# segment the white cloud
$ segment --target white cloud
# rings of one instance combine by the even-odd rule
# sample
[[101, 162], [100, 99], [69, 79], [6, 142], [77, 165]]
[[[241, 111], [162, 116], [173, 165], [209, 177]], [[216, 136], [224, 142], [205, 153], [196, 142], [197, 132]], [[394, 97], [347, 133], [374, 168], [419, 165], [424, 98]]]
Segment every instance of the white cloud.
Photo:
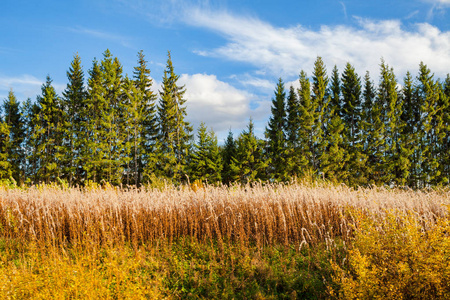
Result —
[[253, 96], [247, 92], [237, 89], [229, 84], [219, 80], [215, 75], [199, 74], [190, 75], [184, 74], [180, 78], [179, 83], [186, 86], [187, 112], [188, 119], [196, 128], [201, 122], [205, 122], [208, 127], [212, 127], [218, 135], [223, 137], [226, 132], [231, 128], [233, 129], [245, 127], [247, 121], [252, 112], [250, 106]]
[[[25, 100], [28, 98], [35, 99], [35, 97], [41, 93], [41, 86], [45, 83], [45, 79], [39, 79], [31, 75], [25, 74], [20, 76], [14, 77], [10, 77], [0, 76], [0, 99], [3, 99], [7, 96], [8, 92], [12, 89], [19, 101]], [[66, 85], [52, 82], [53, 87], [54, 87], [57, 94], [61, 95], [62, 91], [66, 88]]]
[[355, 26], [323, 26], [316, 30], [298, 26], [285, 28], [275, 27], [256, 18], [232, 15], [226, 12], [209, 11], [198, 9], [192, 9], [185, 21], [192, 25], [208, 29], [223, 35], [228, 42], [219, 48], [199, 51], [201, 55], [218, 57], [230, 60], [243, 62], [253, 65], [261, 72], [268, 72], [275, 76], [283, 77], [297, 75], [302, 68], [310, 74], [313, 67], [313, 63], [318, 55], [322, 56], [330, 71], [335, 63], [341, 71], [347, 61], [352, 63], [360, 74], [364, 74], [367, 69], [373, 75], [379, 73], [380, 60], [382, 56], [388, 64], [392, 66], [397, 74], [402, 75], [408, 70], [414, 72], [418, 67], [419, 62], [423, 61], [438, 77], [443, 77], [450, 70], [450, 31], [442, 32], [438, 28], [426, 23], [415, 24], [411, 30], [404, 29], [401, 22], [397, 20], [376, 21], [360, 18], [355, 18]]

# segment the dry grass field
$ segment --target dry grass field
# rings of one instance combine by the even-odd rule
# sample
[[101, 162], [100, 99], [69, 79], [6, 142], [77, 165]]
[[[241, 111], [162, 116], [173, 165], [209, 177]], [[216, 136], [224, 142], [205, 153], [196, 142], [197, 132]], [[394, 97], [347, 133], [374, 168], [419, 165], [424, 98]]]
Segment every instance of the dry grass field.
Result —
[[288, 185], [263, 185], [220, 187], [195, 185], [154, 189], [116, 188], [108, 186], [88, 189], [40, 186], [23, 189], [0, 187], [0, 299], [50, 298], [71, 299], [101, 298], [105, 299], [198, 298], [274, 299], [283, 298], [361, 298], [410, 296], [439, 298], [450, 295], [450, 263], [448, 211], [450, 193], [446, 190], [419, 191], [377, 188], [355, 190], [347, 187], [316, 183], [301, 183]]

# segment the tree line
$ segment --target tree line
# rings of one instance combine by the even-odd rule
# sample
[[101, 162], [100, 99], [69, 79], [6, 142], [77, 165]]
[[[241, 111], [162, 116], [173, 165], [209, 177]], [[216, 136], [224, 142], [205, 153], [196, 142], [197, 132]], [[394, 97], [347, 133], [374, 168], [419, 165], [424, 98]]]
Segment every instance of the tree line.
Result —
[[64, 179], [71, 186], [107, 182], [113, 184], [140, 185], [164, 179], [174, 183], [197, 180], [210, 183], [252, 182], [256, 180], [271, 181], [288, 181], [294, 178], [310, 176], [355, 186], [378, 185], [397, 185], [415, 188], [448, 184], [450, 176], [450, 76], [443, 81], [436, 79], [424, 62], [419, 64], [419, 74], [415, 78], [408, 72], [400, 85], [391, 67], [381, 60], [379, 80], [376, 86], [368, 71], [362, 79], [351, 64], [347, 63], [341, 75], [335, 65], [329, 78], [322, 57], [317, 57], [311, 78], [302, 70], [299, 76], [299, 88], [290, 87], [287, 91], [281, 77], [276, 85], [271, 110], [271, 115], [263, 138], [256, 137], [251, 118], [246, 129], [236, 138], [230, 132], [223, 146], [219, 146], [215, 132], [202, 123], [194, 136], [192, 127], [186, 120], [185, 87], [180, 85], [169, 52], [159, 93], [153, 91], [148, 63], [141, 50], [131, 77], [123, 73], [123, 68], [119, 60], [106, 50], [101, 61], [93, 60], [86, 82], [80, 56], [75, 55], [67, 74], [68, 83], [61, 96], [57, 94], [48, 75], [35, 102], [28, 99], [21, 104], [11, 90], [0, 111], [0, 179], [26, 184], [49, 183]]

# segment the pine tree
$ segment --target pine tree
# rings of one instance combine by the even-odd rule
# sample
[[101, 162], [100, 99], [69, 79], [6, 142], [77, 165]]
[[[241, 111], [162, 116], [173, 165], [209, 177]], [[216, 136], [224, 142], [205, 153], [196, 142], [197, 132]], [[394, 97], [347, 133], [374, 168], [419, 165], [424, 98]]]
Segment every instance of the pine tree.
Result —
[[408, 155], [402, 148], [402, 140], [401, 133], [404, 127], [401, 121], [402, 107], [402, 103], [401, 98], [398, 97], [397, 82], [392, 68], [390, 68], [382, 59], [381, 68], [381, 78], [378, 91], [378, 96], [379, 102], [383, 104], [385, 108], [385, 114], [386, 118], [385, 123], [386, 148], [385, 155], [385, 166], [383, 182], [404, 185], [406, 182], [410, 166]]
[[322, 161], [328, 160], [328, 154], [326, 151], [328, 144], [325, 137], [326, 125], [329, 121], [328, 108], [328, 93], [327, 89], [329, 80], [326, 73], [326, 67], [321, 57], [317, 57], [316, 62], [315, 60], [312, 81], [312, 101], [314, 104], [315, 110], [313, 135], [315, 135], [313, 149], [315, 158], [313, 167], [318, 173], [324, 175], [322, 168]]
[[418, 182], [420, 171], [420, 166], [418, 156], [420, 154], [419, 147], [418, 124], [420, 124], [420, 105], [417, 104], [417, 98], [414, 91], [414, 85], [412, 77], [409, 71], [408, 71], [404, 79], [401, 95], [403, 105], [402, 107], [401, 122], [404, 124], [402, 134], [403, 141], [402, 146], [407, 153], [409, 153], [409, 161], [410, 165], [406, 180], [406, 184], [411, 187], [416, 188], [418, 187]]
[[440, 109], [438, 106], [439, 102], [439, 85], [433, 78], [434, 76], [425, 64], [420, 63], [419, 70], [417, 91], [418, 99], [421, 110], [421, 120], [419, 132], [419, 136], [421, 149], [420, 148], [421, 168], [421, 174], [420, 178], [423, 186], [427, 186], [437, 182], [440, 175], [438, 157], [439, 144], [442, 142], [440, 133], [442, 129], [442, 123], [441, 119], [437, 114]]
[[268, 140], [268, 144], [269, 170], [268, 170], [270, 178], [278, 181], [284, 181], [288, 178], [286, 167], [286, 133], [286, 94], [284, 88], [284, 83], [280, 77], [275, 92], [275, 98], [272, 99], [272, 107], [271, 109], [272, 115], [269, 120], [268, 126], [266, 129], [266, 137]]
[[87, 93], [84, 84], [84, 76], [81, 64], [81, 59], [77, 53], [74, 57], [67, 75], [69, 81], [66, 88], [63, 93], [63, 106], [67, 117], [64, 126], [64, 150], [65, 154], [64, 161], [64, 172], [69, 184], [80, 183], [85, 176], [84, 171], [82, 167], [88, 158], [82, 156], [84, 149], [87, 129], [86, 127], [87, 118], [91, 117], [87, 114]]
[[186, 158], [189, 152], [192, 128], [189, 123], [185, 121], [186, 113], [185, 102], [187, 101], [183, 98], [185, 91], [184, 86], [177, 86], [179, 75], [175, 75], [170, 53], [169, 51], [166, 68], [163, 79], [162, 86], [160, 93], [160, 100], [158, 108], [159, 136], [157, 147], [160, 155], [157, 168], [158, 175], [179, 182], [184, 179], [186, 163]]
[[254, 125], [251, 118], [246, 131], [245, 129], [238, 138], [236, 144], [237, 144], [236, 155], [231, 164], [232, 172], [237, 175], [234, 180], [244, 184], [253, 182], [259, 179], [264, 180], [265, 178], [265, 171], [267, 167], [267, 163], [264, 159], [263, 154], [264, 147], [265, 145], [263, 141], [258, 140], [254, 133]]
[[287, 120], [286, 135], [287, 143], [286, 166], [286, 171], [289, 177], [295, 177], [301, 175], [301, 168], [300, 163], [301, 152], [299, 136], [300, 124], [299, 114], [300, 112], [300, 104], [298, 99], [297, 94], [293, 86], [290, 86], [289, 94], [287, 100]]
[[322, 146], [324, 149], [321, 156], [321, 166], [324, 177], [334, 182], [346, 182], [348, 175], [344, 172], [346, 161], [346, 155], [343, 142], [343, 137], [344, 125], [340, 115], [340, 81], [337, 67], [335, 66], [333, 70], [329, 90], [329, 100], [327, 108], [325, 112], [324, 137]]
[[3, 121], [1, 114], [1, 109], [0, 111], [0, 181], [6, 179], [10, 179], [12, 174], [12, 170], [10, 160], [8, 154], [8, 150], [10, 147], [10, 132], [9, 127], [6, 122]]
[[24, 123], [20, 109], [20, 105], [15, 96], [11, 89], [3, 104], [4, 112], [4, 121], [9, 129], [9, 146], [7, 150], [8, 159], [10, 163], [12, 172], [12, 176], [17, 183], [21, 184], [25, 181], [23, 169], [25, 161], [25, 157], [23, 149], [23, 144], [25, 137], [25, 132]]
[[351, 63], [347, 63], [342, 76], [342, 118], [344, 122], [344, 143], [346, 148], [345, 151], [347, 155], [346, 159], [348, 162], [346, 165], [346, 171], [349, 176], [349, 183], [352, 185], [362, 185], [367, 184], [367, 181], [364, 170], [367, 159], [363, 152], [363, 142], [361, 117], [362, 113], [361, 102], [361, 84], [360, 79]]
[[39, 168], [37, 174], [37, 179], [46, 183], [52, 182], [61, 177], [63, 173], [60, 168], [64, 155], [62, 151], [63, 129], [64, 111], [62, 110], [60, 98], [58, 97], [52, 84], [51, 78], [47, 75], [46, 83], [42, 85], [42, 95], [38, 97], [37, 101], [40, 108], [37, 116], [37, 120], [34, 121], [37, 144], [37, 150], [36, 154], [39, 162]]
[[[448, 184], [450, 181], [450, 105], [447, 105], [443, 111], [444, 117], [444, 126], [445, 136], [442, 143], [440, 151], [440, 165], [441, 175], [440, 184]], [[442, 84], [441, 91], [441, 96], [442, 100], [445, 96], [445, 100], [447, 103], [450, 102], [450, 76], [448, 73], [445, 80]]]
[[199, 180], [203, 182], [213, 183], [217, 183], [221, 181], [222, 161], [217, 141], [217, 137], [212, 130], [208, 131], [204, 123], [202, 122], [199, 127], [197, 135], [198, 141], [194, 144], [194, 148], [191, 154], [190, 165], [190, 174], [191, 180]]
[[30, 98], [28, 98], [22, 107], [22, 114], [24, 117], [25, 130], [24, 151], [25, 158], [24, 171], [25, 183], [37, 183], [37, 172], [39, 168], [38, 147], [39, 142], [38, 137], [39, 122], [40, 106], [36, 103], [32, 103]]
[[300, 88], [298, 92], [299, 96], [299, 126], [298, 137], [300, 150], [299, 163], [302, 173], [301, 175], [317, 171], [314, 168], [316, 160], [314, 148], [316, 140], [314, 135], [315, 113], [315, 108], [311, 99], [311, 94], [310, 83], [306, 73], [302, 70], [300, 74]]
[[156, 114], [156, 101], [157, 97], [152, 90], [153, 81], [150, 76], [150, 70], [147, 65], [143, 51], [138, 52], [138, 65], [134, 69], [133, 75], [134, 87], [133, 100], [131, 101], [133, 114], [132, 113], [133, 141], [132, 150], [134, 169], [134, 182], [139, 186], [143, 175], [144, 165], [155, 165], [155, 158], [156, 144], [158, 132]]
[[384, 132], [384, 124], [381, 119], [381, 109], [376, 100], [376, 91], [373, 83], [370, 77], [370, 73], [367, 71], [364, 78], [364, 85], [362, 111], [362, 123], [364, 135], [364, 152], [367, 157], [367, 162], [365, 171], [368, 184], [379, 184], [379, 179], [380, 175], [379, 164], [383, 157], [383, 151], [380, 151], [380, 143], [384, 143], [384, 136], [380, 133]]
[[106, 131], [104, 136], [106, 144], [108, 144], [105, 160], [107, 163], [107, 181], [116, 184], [122, 182], [124, 159], [128, 154], [124, 145], [126, 138], [126, 120], [124, 119], [126, 108], [123, 86], [122, 66], [117, 58], [112, 56], [110, 51], [106, 50], [102, 61], [100, 67], [104, 97], [106, 105], [102, 113], [103, 118]]
[[221, 150], [222, 160], [223, 164], [222, 173], [221, 177], [224, 184], [229, 184], [238, 176], [233, 171], [231, 167], [231, 165], [234, 159], [236, 159], [236, 143], [233, 137], [233, 134], [230, 129], [227, 138], [223, 147]]
[[86, 100], [86, 110], [83, 114], [90, 117], [84, 119], [84, 123], [82, 126], [86, 131], [83, 137], [84, 146], [80, 154], [83, 162], [83, 167], [85, 171], [85, 181], [89, 180], [95, 182], [99, 182], [107, 179], [106, 176], [108, 165], [106, 158], [109, 151], [109, 145], [106, 138], [108, 125], [103, 117], [104, 112], [107, 111], [109, 105], [105, 97], [104, 87], [102, 83], [102, 73], [98, 62], [94, 59], [92, 67], [89, 71], [88, 88], [88, 96]]

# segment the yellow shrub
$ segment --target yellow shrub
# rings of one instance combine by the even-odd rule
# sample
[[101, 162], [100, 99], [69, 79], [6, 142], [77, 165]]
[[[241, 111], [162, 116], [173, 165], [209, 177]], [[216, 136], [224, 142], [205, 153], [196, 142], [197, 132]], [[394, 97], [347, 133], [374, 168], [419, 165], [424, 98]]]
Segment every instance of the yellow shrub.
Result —
[[342, 299], [450, 299], [450, 239], [448, 235], [450, 231], [450, 221], [446, 218], [440, 218], [435, 222], [421, 220], [412, 213], [388, 211], [384, 216], [372, 217], [358, 214], [359, 223], [355, 233], [355, 239], [349, 251], [347, 263], [343, 266], [336, 263], [332, 264], [335, 272], [333, 279], [339, 287], [339, 291], [333, 290], [332, 294]]

